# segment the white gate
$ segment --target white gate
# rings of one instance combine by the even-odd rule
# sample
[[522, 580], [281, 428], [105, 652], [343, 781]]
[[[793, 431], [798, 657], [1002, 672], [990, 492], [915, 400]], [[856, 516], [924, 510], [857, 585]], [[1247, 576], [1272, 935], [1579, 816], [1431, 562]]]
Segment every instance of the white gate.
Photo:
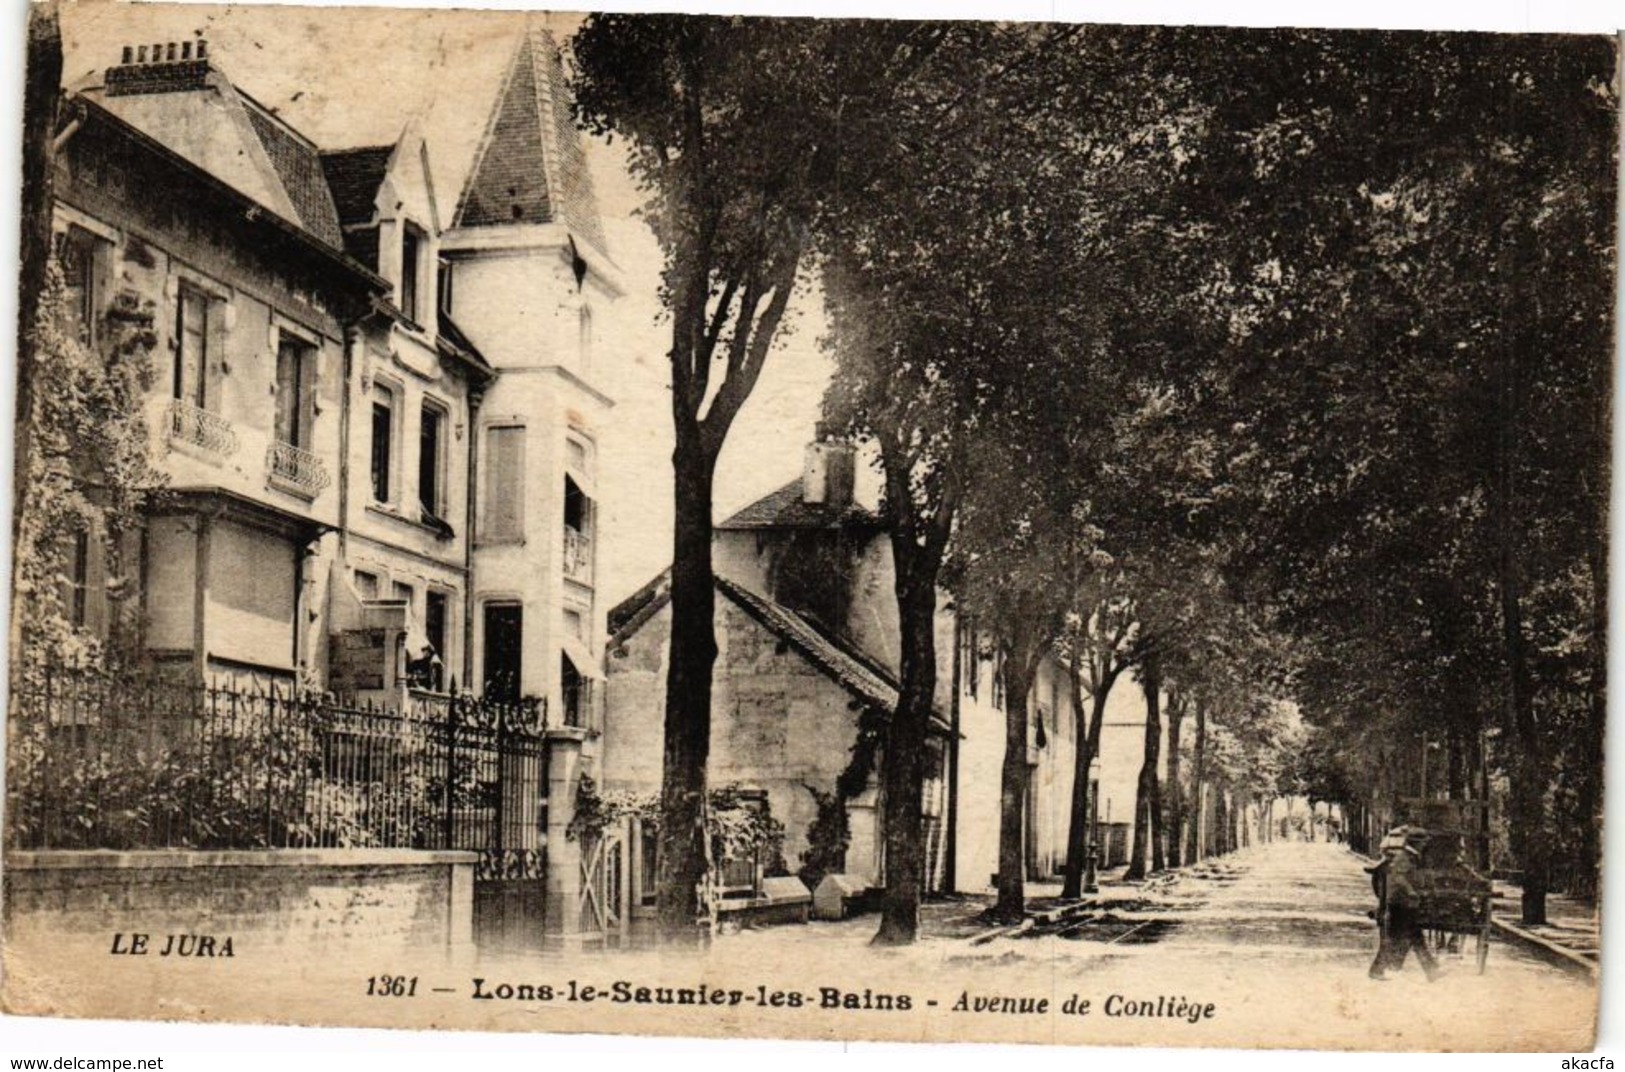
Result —
[[583, 844], [581, 856], [581, 879], [579, 905], [579, 929], [584, 938], [619, 942], [625, 939], [629, 920], [629, 884], [627, 880], [628, 821], [601, 830]]

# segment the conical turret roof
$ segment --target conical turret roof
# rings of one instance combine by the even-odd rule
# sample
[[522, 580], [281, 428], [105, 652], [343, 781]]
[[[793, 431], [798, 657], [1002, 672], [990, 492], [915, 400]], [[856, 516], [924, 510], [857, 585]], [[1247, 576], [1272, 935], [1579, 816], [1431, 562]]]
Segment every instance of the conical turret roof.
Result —
[[454, 216], [453, 228], [471, 228], [523, 224], [561, 223], [571, 235], [604, 253], [604, 237], [587, 161], [573, 121], [560, 50], [549, 32], [536, 22], [526, 28], [507, 71]]

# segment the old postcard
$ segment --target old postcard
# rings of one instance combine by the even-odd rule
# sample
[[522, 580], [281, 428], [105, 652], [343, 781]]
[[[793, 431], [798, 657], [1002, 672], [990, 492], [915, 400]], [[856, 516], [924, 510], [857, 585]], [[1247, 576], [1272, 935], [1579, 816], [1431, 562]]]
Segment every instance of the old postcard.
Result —
[[699, 1036], [1375, 1050], [1589, 1050], [1597, 1021], [1616, 233], [1619, 49], [1611, 36], [143, 4], [36, 4], [28, 25], [4, 847], [4, 1008], [45, 1016]]

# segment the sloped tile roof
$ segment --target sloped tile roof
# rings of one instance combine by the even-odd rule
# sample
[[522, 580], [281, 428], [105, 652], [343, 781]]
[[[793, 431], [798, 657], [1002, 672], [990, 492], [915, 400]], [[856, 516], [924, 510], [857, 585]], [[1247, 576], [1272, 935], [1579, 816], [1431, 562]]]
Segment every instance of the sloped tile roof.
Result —
[[608, 628], [612, 636], [611, 647], [630, 635], [669, 600], [670, 590], [670, 571], [669, 566], [632, 594], [608, 611]]
[[785, 607], [719, 576], [716, 580], [717, 589], [778, 637], [786, 641], [814, 664], [859, 699], [881, 710], [889, 712], [895, 709], [899, 691], [895, 685], [883, 679], [868, 666], [814, 627], [804, 618]]
[[388, 162], [394, 151], [393, 144], [322, 152], [320, 156], [321, 165], [341, 223], [346, 226], [371, 222], [375, 212], [377, 195], [386, 173]]
[[[266, 225], [268, 236], [280, 236], [292, 241], [297, 249], [320, 258], [326, 265], [340, 269], [352, 282], [361, 282], [371, 294], [386, 289], [387, 282], [338, 247], [315, 236], [297, 220], [291, 208], [271, 208], [269, 201], [286, 202], [279, 185], [267, 187], [244, 181], [246, 175], [272, 174], [272, 169], [247, 163], [241, 171], [223, 173], [197, 158], [194, 145], [177, 146], [150, 133], [150, 124], [135, 121], [112, 108], [96, 87], [89, 87], [72, 98], [85, 119], [165, 168], [164, 182], [177, 178], [210, 198], [221, 197], [233, 212]], [[208, 130], [230, 149], [244, 143], [219, 136], [232, 132], [229, 122]], [[113, 103], [120, 104], [133, 98], [117, 98]], [[242, 127], [246, 129], [249, 121], [242, 117]], [[252, 143], [258, 149], [257, 136]]]
[[338, 249], [344, 246], [339, 220], [316, 147], [239, 90], [254, 130], [266, 152], [303, 226], [314, 235]]
[[742, 509], [714, 527], [719, 530], [765, 529], [818, 529], [847, 527], [868, 528], [882, 528], [881, 518], [856, 504], [838, 508], [823, 504], [811, 504], [804, 501], [802, 481], [798, 478]]
[[373, 272], [379, 271], [379, 228], [375, 226], [368, 227], [353, 227], [344, 231], [344, 249], [346, 253]]
[[559, 216], [571, 233], [579, 236], [602, 253], [608, 252], [590, 172], [580, 136], [575, 126], [561, 53], [548, 36], [547, 63], [552, 90], [553, 130], [556, 136], [557, 166], [555, 199]]
[[[899, 694], [896, 682], [856, 652], [819, 629], [801, 615], [768, 598], [721, 577], [714, 578], [717, 590], [775, 636], [789, 645], [832, 680], [868, 706], [887, 714], [895, 710]], [[610, 611], [611, 648], [620, 645], [670, 602], [670, 573], [668, 568]], [[937, 732], [949, 732], [949, 724], [940, 712], [933, 712], [932, 725]]]

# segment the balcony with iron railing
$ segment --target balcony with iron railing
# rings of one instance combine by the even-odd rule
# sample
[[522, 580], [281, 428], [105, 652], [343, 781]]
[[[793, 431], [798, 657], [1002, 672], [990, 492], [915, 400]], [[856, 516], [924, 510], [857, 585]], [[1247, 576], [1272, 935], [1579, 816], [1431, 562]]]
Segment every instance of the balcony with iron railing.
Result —
[[238, 449], [238, 440], [232, 424], [221, 416], [181, 399], [173, 399], [166, 410], [167, 433], [171, 444], [218, 460], [232, 454]]
[[275, 442], [268, 448], [266, 457], [267, 479], [270, 485], [306, 499], [313, 499], [331, 484], [331, 478], [317, 454], [289, 443]]
[[584, 585], [591, 585], [593, 570], [591, 537], [569, 526], [564, 526], [563, 571], [566, 578]]

